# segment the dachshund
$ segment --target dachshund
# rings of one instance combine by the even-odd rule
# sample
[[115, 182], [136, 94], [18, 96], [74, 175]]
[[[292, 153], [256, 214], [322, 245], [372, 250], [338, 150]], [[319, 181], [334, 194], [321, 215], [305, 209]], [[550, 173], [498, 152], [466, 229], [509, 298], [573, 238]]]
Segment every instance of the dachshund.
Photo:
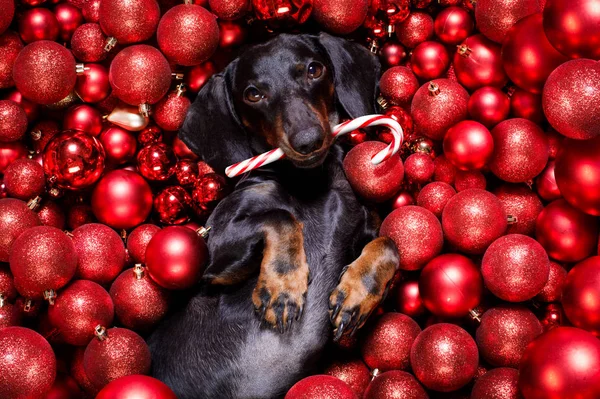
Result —
[[170, 386], [180, 399], [279, 398], [295, 383], [315, 370], [330, 338], [352, 333], [362, 326], [383, 298], [398, 266], [398, 252], [392, 240], [377, 236], [378, 223], [368, 207], [359, 202], [346, 179], [342, 166], [343, 148], [332, 139], [331, 128], [345, 118], [353, 118], [375, 112], [380, 66], [375, 56], [359, 44], [325, 34], [281, 34], [244, 52], [204, 86], [191, 106], [179, 135], [192, 151], [219, 172], [227, 166], [276, 147], [282, 148], [287, 159], [238, 179], [233, 191], [219, 203], [207, 221], [212, 228], [208, 241], [209, 258], [207, 267], [197, 291], [186, 306], [162, 323], [149, 339], [153, 362], [153, 375]]

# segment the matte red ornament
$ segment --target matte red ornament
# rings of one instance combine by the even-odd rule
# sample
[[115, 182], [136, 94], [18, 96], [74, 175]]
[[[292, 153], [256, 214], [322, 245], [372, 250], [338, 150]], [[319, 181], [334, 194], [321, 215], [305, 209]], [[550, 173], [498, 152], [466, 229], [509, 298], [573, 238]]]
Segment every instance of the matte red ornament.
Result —
[[436, 17], [434, 24], [435, 33], [441, 42], [447, 45], [456, 45], [460, 43], [470, 35], [474, 29], [474, 22], [473, 18], [469, 12], [463, 8], [454, 6], [443, 9]]
[[4, 33], [4, 31], [8, 28], [12, 21], [14, 14], [15, 9], [15, 5], [14, 0], [0, 0], [0, 8], [4, 11], [0, 16], [0, 34]]
[[336, 359], [324, 370], [324, 374], [337, 378], [349, 385], [350, 387], [359, 398], [363, 396], [364, 392], [371, 381], [371, 376], [368, 368], [360, 359]]
[[23, 45], [18, 34], [10, 30], [0, 35], [0, 89], [6, 89], [14, 86], [14, 82], [12, 76], [13, 65], [19, 53], [23, 49]]
[[536, 238], [546, 251], [550, 257], [562, 262], [578, 262], [589, 256], [595, 250], [598, 240], [598, 228], [595, 217], [586, 214], [571, 206], [563, 199], [558, 199], [547, 205], [542, 211], [538, 217], [536, 224]]
[[426, 328], [416, 339], [411, 349], [411, 366], [416, 377], [427, 388], [442, 392], [448, 392], [456, 390], [464, 386], [473, 378], [478, 366], [478, 350], [475, 342], [465, 330], [453, 324], [439, 323]]
[[106, 35], [113, 37], [121, 44], [130, 44], [145, 41], [152, 37], [156, 30], [160, 17], [160, 9], [156, 0], [102, 0], [99, 9], [99, 22]]
[[78, 130], [93, 136], [98, 136], [102, 130], [102, 123], [103, 121], [102, 116], [98, 110], [91, 106], [86, 104], [79, 105], [76, 105], [71, 107], [66, 111], [63, 122], [63, 130]]
[[356, 399], [357, 397], [348, 384], [337, 378], [327, 375], [315, 375], [305, 378], [296, 383], [286, 394], [284, 399], [302, 399], [306, 398], [315, 399]]
[[600, 341], [591, 334], [583, 330], [571, 327], [559, 327], [546, 332], [529, 345], [521, 361], [519, 369], [519, 387], [525, 399], [545, 399], [550, 397], [569, 399], [596, 399], [600, 394]]
[[143, 224], [134, 229], [129, 235], [127, 239], [127, 250], [135, 262], [144, 264], [146, 262], [145, 257], [147, 245], [156, 233], [161, 230], [158, 226], [151, 224]]
[[55, 379], [57, 366], [54, 353], [49, 343], [39, 334], [31, 329], [20, 327], [5, 327], [0, 330], [0, 396], [4, 398], [30, 398], [44, 396], [50, 389]]
[[416, 133], [424, 135], [434, 140], [441, 140], [449, 128], [467, 117], [467, 107], [469, 96], [466, 90], [459, 84], [448, 79], [437, 79], [421, 86], [416, 92], [411, 105], [411, 115], [413, 119]]
[[4, 172], [4, 182], [8, 195], [14, 198], [25, 200], [33, 199], [44, 192], [45, 186], [45, 177], [43, 168], [38, 162], [28, 159], [18, 159], [9, 165]]
[[6, 198], [0, 200], [0, 262], [8, 262], [10, 251], [15, 240], [25, 231], [41, 224], [38, 215], [30, 209], [25, 202], [16, 199]]
[[513, 118], [525, 118], [539, 125], [546, 119], [542, 108], [542, 95], [532, 93], [522, 89], [516, 88], [510, 96], [510, 113]]
[[189, 219], [188, 211], [190, 210], [192, 199], [185, 189], [179, 186], [172, 186], [164, 189], [156, 195], [153, 202], [156, 213], [160, 222], [166, 224], [181, 224], [187, 222]]
[[472, 93], [469, 99], [468, 106], [469, 116], [474, 120], [484, 125], [489, 129], [507, 118], [510, 111], [510, 98], [503, 92], [497, 88], [489, 86], [485, 86]]
[[97, 395], [95, 399], [129, 399], [133, 398], [140, 399], [178, 399], [169, 387], [160, 381], [151, 377], [140, 375], [131, 375], [116, 379], [104, 387]]
[[482, 276], [477, 266], [467, 257], [457, 254], [443, 254], [429, 261], [422, 271], [419, 280], [419, 292], [425, 307], [436, 316], [447, 318], [458, 318], [466, 316], [469, 312], [479, 304], [482, 296], [483, 288]]
[[0, 142], [11, 142], [19, 140], [23, 137], [27, 129], [28, 122], [27, 120], [27, 116], [23, 108], [13, 101], [7, 100], [0, 100]]
[[168, 289], [183, 289], [188, 288], [196, 284], [201, 276], [208, 256], [206, 244], [199, 234], [184, 226], [171, 226], [163, 229], [155, 234], [149, 243], [146, 250], [146, 264], [150, 277], [159, 285]]
[[501, 43], [512, 26], [518, 21], [527, 16], [532, 14], [541, 12], [542, 8], [537, 0], [478, 0], [475, 10], [475, 17], [478, 29], [488, 38], [497, 43]]
[[400, 258], [399, 268], [403, 270], [417, 270], [422, 268], [429, 261], [440, 253], [443, 245], [443, 234], [439, 220], [429, 211], [423, 208], [415, 206], [404, 206], [393, 211], [386, 217], [381, 226], [380, 232], [380, 236], [386, 236], [393, 239], [397, 247]]
[[456, 191], [449, 184], [442, 182], [433, 182], [426, 185], [419, 193], [417, 197], [417, 205], [431, 211], [439, 219], [441, 219], [443, 209], [450, 198], [456, 194]]
[[570, 322], [576, 327], [589, 331], [596, 336], [600, 336], [600, 320], [598, 317], [600, 310], [600, 256], [593, 256], [579, 263], [569, 271], [563, 288], [561, 302], [565, 313]]
[[428, 395], [416, 379], [410, 374], [406, 372], [397, 370], [392, 370], [378, 375], [369, 385], [365, 393], [364, 399], [428, 399]]
[[567, 272], [560, 264], [550, 261], [550, 270], [548, 280], [546, 284], [542, 290], [538, 293], [534, 299], [538, 301], [545, 302], [555, 302], [560, 300], [562, 295], [565, 283], [567, 276]]
[[498, 197], [503, 206], [507, 216], [512, 216], [513, 220], [508, 226], [507, 230], [507, 234], [515, 234], [534, 235], [536, 220], [543, 208], [543, 205], [539, 198], [530, 188], [525, 185], [516, 185], [504, 184], [494, 190], [494, 194]]
[[493, 369], [487, 372], [476, 380], [471, 393], [471, 399], [519, 399], [522, 397], [518, 387], [518, 370], [513, 368], [506, 368], [502, 367]]
[[507, 83], [508, 78], [503, 68], [501, 54], [501, 47], [481, 34], [477, 34], [467, 38], [458, 47], [453, 59], [454, 68], [458, 81], [469, 90], [475, 90], [485, 86], [489, 86], [501, 88]]
[[102, 31], [99, 24], [95, 23], [87, 23], [78, 27], [73, 34], [71, 40], [71, 50], [73, 54], [79, 61], [88, 62], [98, 62], [104, 60], [108, 54], [104, 49], [105, 44], [107, 37]]
[[432, 158], [428, 154], [420, 153], [414, 153], [407, 157], [404, 163], [405, 172], [405, 176], [408, 182], [418, 184], [425, 184], [432, 178], [435, 168]]
[[66, 217], [61, 207], [55, 202], [49, 200], [45, 200], [42, 204], [39, 209], [35, 210], [42, 224], [48, 226], [55, 227], [62, 230], [65, 228], [66, 221]]
[[185, 89], [180, 85], [177, 90], [168, 94], [155, 105], [153, 115], [154, 120], [158, 126], [167, 131], [174, 131], [179, 130], [182, 126], [191, 103], [190, 99], [184, 95]]
[[380, 59], [385, 66], [389, 67], [393, 67], [401, 65], [402, 61], [406, 58], [407, 54], [406, 50], [403, 45], [393, 40], [389, 40], [381, 47], [380, 54]]
[[313, 7], [312, 16], [324, 29], [338, 35], [344, 35], [352, 32], [361, 26], [367, 15], [369, 3], [368, 0], [313, 0]]
[[94, 215], [98, 218], [99, 221], [116, 229], [130, 229], [142, 223], [148, 216], [152, 208], [152, 192], [147, 182], [137, 173], [127, 170], [122, 169], [112, 171], [106, 174], [97, 184], [92, 194], [91, 203]]
[[73, 236], [73, 243], [77, 252], [78, 260], [78, 264], [76, 276], [81, 279], [90, 280], [100, 284], [106, 284], [114, 280], [122, 270], [125, 265], [126, 258], [125, 251], [125, 247], [121, 238], [114, 230], [105, 225], [97, 223], [88, 223], [77, 228], [72, 232]]
[[492, 136], [487, 128], [479, 122], [471, 121], [461, 121], [449, 129], [444, 136], [443, 145], [444, 154], [458, 169], [465, 170], [478, 170], [483, 168], [491, 159], [494, 151], [494, 142]]
[[456, 167], [442, 154], [434, 159], [434, 165], [435, 167], [433, 180], [436, 181], [443, 182], [451, 185], [454, 184], [455, 179], [457, 171]]
[[428, 13], [420, 12], [412, 12], [405, 20], [396, 25], [396, 35], [401, 44], [410, 49], [414, 48], [421, 43], [431, 39], [434, 34], [434, 22], [432, 18]]
[[155, 144], [151, 144], [143, 148], [138, 152], [137, 159], [138, 170], [142, 176], [149, 180], [164, 181], [171, 177], [175, 171], [175, 166], [177, 161], [172, 149], [163, 143], [157, 143]]
[[31, 9], [25, 11], [19, 19], [19, 33], [22, 39], [26, 43], [31, 43], [35, 41], [44, 40], [54, 41], [58, 38], [60, 30], [58, 21], [54, 13], [46, 8], [39, 7]]
[[63, 41], [68, 42], [77, 28], [82, 24], [84, 20], [83, 15], [79, 8], [69, 3], [60, 3], [54, 9], [54, 13], [58, 22], [60, 39]]
[[108, 75], [108, 70], [103, 66], [99, 64], [86, 64], [84, 72], [77, 77], [77, 82], [75, 88], [76, 93], [84, 102], [93, 103], [99, 102], [107, 98], [110, 93], [110, 85]]
[[450, 65], [450, 57], [445, 47], [438, 42], [432, 41], [425, 41], [417, 46], [412, 52], [411, 59], [411, 68], [416, 76], [423, 80], [429, 80], [441, 77]]
[[251, 9], [251, 0], [210, 0], [208, 1], [211, 11], [219, 18], [225, 20], [234, 20], [239, 19], [245, 16]]
[[126, 130], [116, 126], [113, 126], [106, 129], [100, 134], [99, 139], [105, 150], [107, 163], [114, 165], [120, 165], [132, 161], [135, 157], [137, 146], [137, 141], [134, 134]]

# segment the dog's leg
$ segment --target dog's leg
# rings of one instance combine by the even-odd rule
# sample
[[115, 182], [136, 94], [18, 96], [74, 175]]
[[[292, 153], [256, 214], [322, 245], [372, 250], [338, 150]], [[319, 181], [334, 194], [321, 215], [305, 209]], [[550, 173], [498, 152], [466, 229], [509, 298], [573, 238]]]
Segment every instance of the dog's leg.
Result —
[[363, 325], [369, 316], [386, 295], [389, 284], [397, 269], [399, 262], [399, 256], [395, 245], [392, 240], [386, 237], [379, 237], [365, 246], [359, 258], [345, 268], [339, 284], [330, 295], [329, 303], [331, 320], [334, 326], [334, 339], [338, 340], [346, 330], [353, 333]]

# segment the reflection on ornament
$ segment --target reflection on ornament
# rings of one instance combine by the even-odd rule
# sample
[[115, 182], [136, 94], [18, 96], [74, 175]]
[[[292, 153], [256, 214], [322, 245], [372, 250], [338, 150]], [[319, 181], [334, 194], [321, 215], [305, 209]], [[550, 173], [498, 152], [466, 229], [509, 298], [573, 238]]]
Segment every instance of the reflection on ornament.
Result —
[[105, 118], [110, 122], [120, 127], [130, 131], [141, 131], [149, 124], [149, 118], [140, 114], [138, 107], [123, 104], [114, 108], [113, 111]]

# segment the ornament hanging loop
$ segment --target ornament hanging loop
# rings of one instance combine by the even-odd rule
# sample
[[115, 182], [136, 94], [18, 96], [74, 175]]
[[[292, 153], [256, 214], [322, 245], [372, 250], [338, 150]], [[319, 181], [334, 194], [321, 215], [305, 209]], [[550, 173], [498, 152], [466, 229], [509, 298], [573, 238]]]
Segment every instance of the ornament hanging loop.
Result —
[[43, 298], [48, 301], [48, 302], [50, 305], [54, 305], [55, 304], [55, 300], [57, 296], [55, 291], [52, 289], [48, 289], [50, 290], [45, 290], [43, 293]]
[[107, 337], [108, 338], [107, 332], [105, 327], [100, 325], [97, 325], [95, 328], [95, 335], [100, 341], [104, 341]]

